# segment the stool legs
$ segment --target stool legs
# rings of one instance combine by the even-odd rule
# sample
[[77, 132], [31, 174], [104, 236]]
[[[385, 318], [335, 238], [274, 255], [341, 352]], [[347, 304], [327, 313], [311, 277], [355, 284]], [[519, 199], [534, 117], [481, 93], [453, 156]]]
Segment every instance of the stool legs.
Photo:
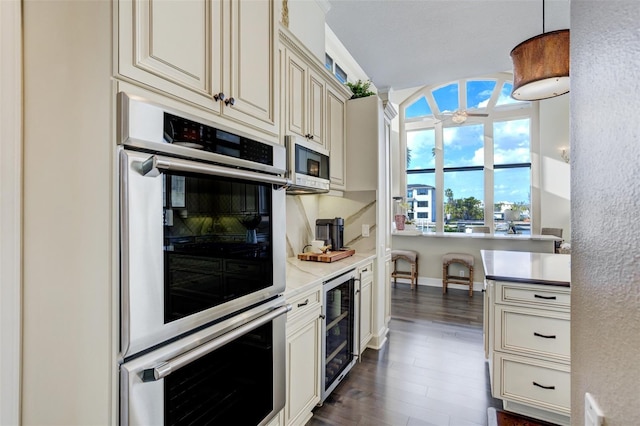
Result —
[[446, 294], [447, 290], [447, 286], [448, 280], [447, 282], [448, 270], [449, 263], [444, 263], [443, 266], [443, 271], [442, 286], [442, 290], [443, 294]]
[[[458, 259], [454, 259], [443, 263], [442, 288], [443, 295], [447, 293], [449, 280], [454, 283], [468, 285], [469, 287], [469, 296], [473, 298], [473, 288], [474, 266], [462, 260]], [[460, 277], [449, 276], [449, 267], [451, 263], [456, 263], [461, 265], [467, 268], [469, 272], [469, 277], [468, 279]]]
[[[396, 287], [397, 283], [397, 277], [409, 279], [410, 281], [410, 288], [413, 290], [417, 290], [418, 266], [418, 260], [416, 256], [415, 260], [409, 259], [403, 256], [398, 256], [393, 258], [392, 257], [393, 265], [393, 270], [391, 274], [393, 281], [393, 286]], [[397, 263], [400, 259], [404, 260], [409, 263], [410, 267], [410, 271], [402, 271], [398, 270]]]

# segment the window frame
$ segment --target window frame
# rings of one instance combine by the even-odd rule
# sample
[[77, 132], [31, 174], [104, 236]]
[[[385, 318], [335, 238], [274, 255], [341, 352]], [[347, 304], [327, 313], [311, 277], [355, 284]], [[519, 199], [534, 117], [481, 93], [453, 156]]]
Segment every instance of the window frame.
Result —
[[[530, 167], [530, 201], [531, 235], [540, 234], [540, 155], [539, 102], [506, 103], [496, 106], [505, 83], [511, 83], [513, 78], [512, 73], [498, 73], [492, 75], [458, 80], [420, 88], [399, 105], [399, 115], [400, 157], [398, 161], [400, 180], [400, 188], [407, 192], [407, 176], [411, 174], [435, 173], [435, 187], [441, 189], [435, 191], [435, 232], [444, 232], [444, 175], [446, 171], [484, 170], [484, 224], [494, 230], [494, 170], [513, 168]], [[467, 105], [466, 90], [468, 81], [485, 81], [495, 80], [496, 84], [487, 105], [476, 111], [488, 113], [489, 117], [470, 117], [467, 122], [484, 123], [484, 162], [483, 166], [443, 167], [443, 123], [436, 116], [440, 113], [431, 92], [458, 82], [458, 105]], [[493, 165], [493, 122], [529, 119], [530, 130], [530, 162]], [[435, 129], [435, 167], [426, 169], [407, 169], [407, 132]], [[422, 97], [425, 98], [433, 115], [416, 117], [405, 119], [406, 110]], [[471, 112], [477, 109], [466, 109]]]

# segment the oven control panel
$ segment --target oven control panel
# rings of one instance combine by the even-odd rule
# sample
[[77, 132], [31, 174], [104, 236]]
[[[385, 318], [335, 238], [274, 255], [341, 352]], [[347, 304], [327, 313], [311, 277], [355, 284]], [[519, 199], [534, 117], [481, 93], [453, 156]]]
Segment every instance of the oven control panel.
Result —
[[164, 117], [164, 140], [168, 143], [189, 148], [196, 149], [268, 165], [273, 165], [273, 146], [212, 127], [165, 112]]

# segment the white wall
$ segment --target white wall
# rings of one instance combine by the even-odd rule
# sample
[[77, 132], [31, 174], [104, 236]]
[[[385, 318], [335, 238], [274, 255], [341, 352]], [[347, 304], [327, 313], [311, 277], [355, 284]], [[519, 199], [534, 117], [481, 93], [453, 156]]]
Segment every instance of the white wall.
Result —
[[569, 143], [569, 127], [570, 123], [569, 116], [570, 93], [562, 96], [540, 101], [540, 173], [541, 177], [540, 190], [541, 209], [539, 222], [542, 227], [562, 228], [564, 241], [570, 242], [571, 238], [570, 215], [570, 166], [562, 159], [561, 154], [564, 148], [570, 156]]
[[[367, 81], [369, 78], [366, 73], [354, 59], [349, 52], [331, 29], [331, 28], [325, 25], [325, 47], [326, 51], [332, 58], [347, 74], [347, 78], [349, 82], [354, 82], [358, 80]], [[371, 82], [370, 90], [377, 92], [375, 82]]]
[[604, 411], [606, 425], [640, 425], [640, 407], [638, 403], [640, 332], [640, 241], [635, 225], [639, 209], [640, 187], [637, 183], [640, 172], [640, 121], [634, 117], [640, 106], [637, 87], [640, 67], [640, 34], [638, 27], [640, 8], [635, 0], [604, 2], [592, 0], [571, 0], [571, 147], [572, 311], [571, 316], [572, 426], [584, 425], [584, 392], [592, 393]]
[[[317, 58], [323, 65], [325, 61], [325, 17], [330, 6], [327, 0], [288, 0], [289, 29]], [[281, 4], [281, 1], [276, 2]]]

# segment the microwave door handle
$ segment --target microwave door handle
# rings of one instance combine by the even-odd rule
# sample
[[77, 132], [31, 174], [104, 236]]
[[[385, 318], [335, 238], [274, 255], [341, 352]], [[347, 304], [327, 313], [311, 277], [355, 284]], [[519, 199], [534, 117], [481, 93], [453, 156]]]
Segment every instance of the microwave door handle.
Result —
[[180, 159], [164, 157], [156, 155], [153, 155], [141, 163], [141, 171], [143, 176], [156, 177], [165, 170], [184, 172], [199, 173], [217, 176], [257, 181], [258, 182], [273, 184], [285, 189], [291, 185], [291, 180], [278, 176], [237, 169]]
[[170, 360], [159, 364], [151, 368], [143, 370], [142, 375], [143, 382], [157, 381], [167, 376], [173, 372], [193, 362], [245, 334], [286, 313], [291, 310], [291, 305], [287, 304], [276, 309], [267, 314], [241, 326], [192, 350], [185, 353]]

